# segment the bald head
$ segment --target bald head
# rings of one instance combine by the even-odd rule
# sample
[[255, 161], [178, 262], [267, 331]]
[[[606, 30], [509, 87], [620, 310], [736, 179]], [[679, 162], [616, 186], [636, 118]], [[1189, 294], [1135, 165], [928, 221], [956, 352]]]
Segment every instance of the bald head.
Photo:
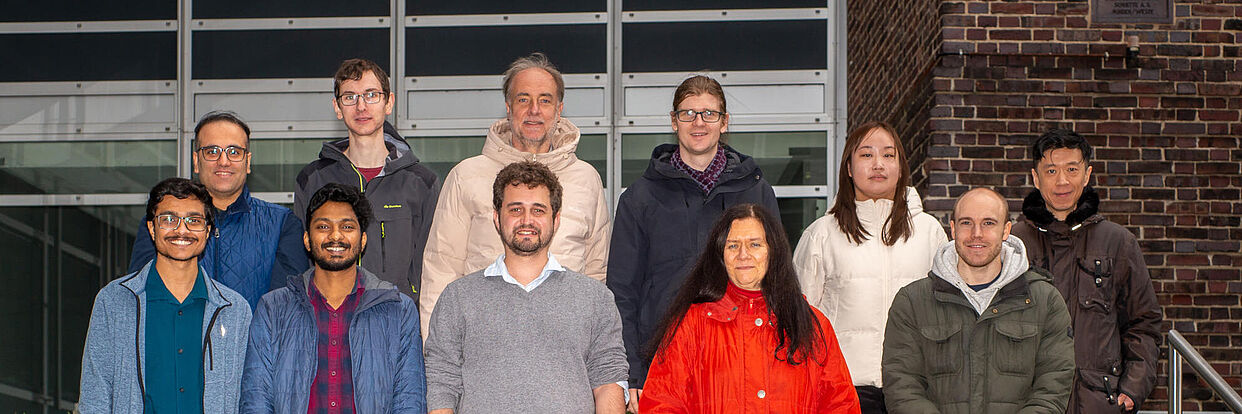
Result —
[[992, 203], [999, 209], [999, 213], [996, 217], [1003, 218], [1001, 219], [1008, 222], [1010, 212], [1007, 202], [1003, 196], [994, 190], [984, 187], [978, 187], [967, 191], [959, 197], [954, 206], [952, 219], [958, 217], [961, 207], [966, 203]]

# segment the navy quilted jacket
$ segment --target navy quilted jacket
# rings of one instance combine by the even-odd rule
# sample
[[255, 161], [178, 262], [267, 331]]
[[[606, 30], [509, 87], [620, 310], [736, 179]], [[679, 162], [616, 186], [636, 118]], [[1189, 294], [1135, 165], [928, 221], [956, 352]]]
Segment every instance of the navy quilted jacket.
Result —
[[[426, 383], [417, 305], [407, 296], [398, 293], [395, 286], [362, 268], [363, 292], [353, 318], [349, 323], [349, 341], [356, 413], [426, 413]], [[318, 335], [313, 308], [307, 293], [307, 287], [314, 272], [313, 268], [299, 276], [290, 276], [286, 287], [269, 292], [259, 302], [252, 322], [241, 389], [241, 413], [306, 413], [318, 362], [317, 349]]]
[[[283, 286], [288, 276], [300, 274], [309, 267], [302, 236], [304, 229], [301, 222], [290, 209], [251, 197], [247, 185], [237, 200], [224, 211], [218, 211], [214, 219], [214, 228], [199, 263], [217, 281], [242, 295], [253, 309], [261, 296], [271, 290]], [[129, 273], [136, 272], [154, 258], [155, 250], [144, 220], [139, 225], [132, 250]]]

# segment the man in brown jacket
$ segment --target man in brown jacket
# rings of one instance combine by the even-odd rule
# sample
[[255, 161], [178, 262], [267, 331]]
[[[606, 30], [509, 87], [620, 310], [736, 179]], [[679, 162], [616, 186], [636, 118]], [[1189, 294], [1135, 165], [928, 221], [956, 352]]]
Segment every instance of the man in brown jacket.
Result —
[[560, 72], [540, 52], [516, 60], [505, 73], [503, 83], [507, 117], [496, 121], [489, 130], [481, 154], [464, 160], [454, 167], [446, 177], [438, 199], [424, 257], [420, 301], [423, 335], [426, 339], [433, 310], [440, 295], [449, 283], [492, 264], [504, 250], [493, 224], [492, 184], [498, 172], [507, 165], [520, 161], [536, 161], [553, 171], [564, 188], [564, 207], [560, 227], [551, 241], [550, 251], [565, 268], [604, 281], [610, 237], [610, 217], [600, 176], [592, 166], [575, 155], [581, 133], [573, 123], [562, 117], [564, 85]]
[[1077, 372], [1068, 413], [1100, 413], [1136, 410], [1152, 390], [1155, 382], [1161, 312], [1140, 248], [1134, 236], [1123, 227], [1109, 221], [1098, 213], [1099, 195], [1088, 185], [1092, 169], [1088, 164], [1093, 149], [1083, 137], [1073, 131], [1053, 129], [1036, 139], [1032, 146], [1033, 168], [1031, 172], [1036, 188], [1024, 200], [1022, 217], [1011, 232], [1025, 242], [1030, 264], [1050, 270], [1054, 278], [1054, 284], [1066, 300], [1073, 323]]

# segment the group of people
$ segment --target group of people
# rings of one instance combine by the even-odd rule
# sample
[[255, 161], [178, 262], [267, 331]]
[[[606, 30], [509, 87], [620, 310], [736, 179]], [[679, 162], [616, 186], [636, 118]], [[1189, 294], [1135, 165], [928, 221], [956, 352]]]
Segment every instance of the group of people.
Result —
[[248, 126], [233, 112], [209, 112], [196, 126], [192, 161], [197, 181], [169, 177], [152, 188], [134, 244], [129, 273], [103, 287], [94, 302], [82, 363], [80, 412], [145, 413], [430, 413], [479, 412], [728, 413], [1122, 412], [1138, 408], [1154, 386], [1161, 311], [1134, 235], [1098, 214], [1099, 197], [1089, 185], [1091, 145], [1075, 132], [1054, 129], [1033, 140], [1031, 177], [1036, 187], [1023, 202], [1021, 218], [1012, 222], [1007, 199], [991, 188], [960, 189], [950, 220], [951, 242], [938, 220], [922, 210], [900, 137], [886, 123], [868, 122], [851, 130], [841, 157], [837, 199], [791, 248], [773, 192], [754, 159], [726, 145], [730, 115], [721, 84], [706, 76], [690, 76], [675, 90], [669, 120], [678, 142], [654, 147], [648, 169], [622, 194], [610, 215], [599, 174], [575, 155], [580, 130], [561, 115], [565, 88], [560, 72], [541, 53], [516, 59], [502, 77], [507, 116], [490, 126], [481, 155], [462, 161], [440, 182], [385, 119], [394, 106], [384, 69], [362, 58], [344, 61], [334, 77], [333, 109], [350, 136], [329, 142], [298, 176], [293, 210], [252, 198], [245, 184], [251, 161]]

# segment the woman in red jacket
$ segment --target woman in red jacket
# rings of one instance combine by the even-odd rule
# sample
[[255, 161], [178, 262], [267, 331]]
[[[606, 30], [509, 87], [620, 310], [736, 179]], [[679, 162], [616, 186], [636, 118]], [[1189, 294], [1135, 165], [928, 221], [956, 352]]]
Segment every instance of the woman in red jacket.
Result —
[[830, 322], [803, 298], [792, 263], [790, 246], [778, 221], [759, 205], [741, 204], [726, 210], [711, 232], [709, 246], [699, 258], [660, 325], [651, 348], [655, 350], [640, 408], [642, 413], [859, 413], [859, 402]]

